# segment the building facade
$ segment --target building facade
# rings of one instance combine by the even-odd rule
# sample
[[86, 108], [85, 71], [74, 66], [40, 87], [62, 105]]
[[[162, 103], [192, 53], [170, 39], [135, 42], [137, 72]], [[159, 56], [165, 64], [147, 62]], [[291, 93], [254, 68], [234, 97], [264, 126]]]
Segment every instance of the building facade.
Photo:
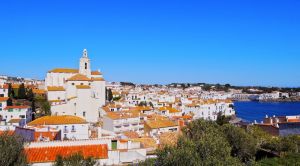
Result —
[[75, 69], [57, 68], [52, 70], [47, 73], [45, 80], [45, 87], [47, 91], [48, 100], [51, 102], [51, 111], [53, 115], [74, 115], [82, 118], [90, 122], [97, 122], [100, 114], [100, 109], [105, 103], [105, 81], [103, 77], [101, 72], [97, 71], [91, 71], [91, 63], [88, 57], [87, 51], [88, 50], [84, 49], [82, 57], [80, 59], [79, 65], [79, 69]]

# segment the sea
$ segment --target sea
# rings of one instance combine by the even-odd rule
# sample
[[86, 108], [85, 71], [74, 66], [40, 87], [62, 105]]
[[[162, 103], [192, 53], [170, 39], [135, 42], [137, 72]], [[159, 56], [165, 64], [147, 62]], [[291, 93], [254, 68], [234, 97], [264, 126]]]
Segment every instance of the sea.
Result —
[[262, 121], [266, 116], [266, 115], [271, 116], [279, 116], [296, 115], [300, 115], [300, 102], [266, 102], [251, 101], [247, 102], [236, 102], [234, 103], [237, 116], [247, 122], [254, 122], [255, 119], [258, 123]]

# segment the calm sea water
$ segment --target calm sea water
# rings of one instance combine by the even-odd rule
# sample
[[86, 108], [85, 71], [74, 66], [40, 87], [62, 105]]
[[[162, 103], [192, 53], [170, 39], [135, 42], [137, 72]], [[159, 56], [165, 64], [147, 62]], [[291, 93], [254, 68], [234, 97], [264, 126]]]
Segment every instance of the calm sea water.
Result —
[[247, 121], [252, 122], [255, 120], [258, 122], [262, 121], [263, 119], [266, 115], [270, 116], [277, 115], [275, 116], [290, 115], [300, 115], [300, 102], [235, 102], [235, 109], [237, 113], [237, 116]]

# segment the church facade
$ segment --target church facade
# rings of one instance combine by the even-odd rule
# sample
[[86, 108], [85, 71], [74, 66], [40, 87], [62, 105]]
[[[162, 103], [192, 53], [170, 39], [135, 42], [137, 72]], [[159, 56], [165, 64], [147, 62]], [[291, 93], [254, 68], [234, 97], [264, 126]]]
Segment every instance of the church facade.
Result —
[[99, 71], [91, 71], [91, 65], [86, 48], [85, 50], [84, 48], [82, 57], [80, 59], [79, 65], [79, 69], [58, 68], [48, 71], [47, 75], [45, 79], [45, 87], [47, 91], [48, 100], [51, 104], [51, 109], [52, 115], [74, 115], [82, 118], [89, 122], [93, 123], [98, 121], [99, 116], [101, 107], [105, 104], [105, 81], [101, 72]]

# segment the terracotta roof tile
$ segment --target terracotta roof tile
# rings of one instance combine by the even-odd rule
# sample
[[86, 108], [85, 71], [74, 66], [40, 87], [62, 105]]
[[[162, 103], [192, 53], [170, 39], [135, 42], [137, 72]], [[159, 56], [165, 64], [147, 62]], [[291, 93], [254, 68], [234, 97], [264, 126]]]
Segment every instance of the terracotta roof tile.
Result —
[[149, 128], [154, 129], [160, 128], [173, 127], [178, 126], [177, 124], [170, 120], [166, 119], [157, 119], [155, 120], [148, 120], [145, 122], [145, 126], [146, 124]]
[[54, 69], [49, 71], [48, 73], [77, 73], [80, 71], [78, 69], [74, 69], [64, 68], [56, 68]]
[[103, 74], [99, 71], [93, 71], [92, 70], [91, 75], [101, 75]]
[[37, 119], [27, 124], [30, 126], [41, 125], [52, 125], [69, 124], [86, 124], [87, 122], [83, 119], [79, 117], [75, 116], [67, 115], [63, 115], [65, 116], [45, 116]]
[[31, 108], [28, 106], [8, 106], [4, 108], [4, 110], [13, 109], [22, 109]]
[[68, 79], [68, 81], [91, 81], [91, 79], [84, 75], [80, 74], [77, 74]]
[[25, 148], [25, 154], [27, 155], [27, 159], [29, 163], [43, 163], [54, 162], [57, 156], [60, 155], [63, 157], [67, 157], [73, 154], [80, 153], [82, 154], [84, 158], [92, 157], [96, 159], [107, 159], [108, 157], [108, 148], [106, 144], [102, 144], [98, 145], [92, 145], [72, 146], [51, 147], [31, 148]]
[[0, 102], [7, 101], [9, 98], [10, 97], [0, 97]]
[[32, 92], [35, 94], [45, 94], [45, 90], [41, 89], [32, 89]]
[[48, 86], [47, 89], [49, 91], [65, 91], [64, 87], [60, 86]]
[[104, 78], [91, 78], [92, 81], [105, 81]]

